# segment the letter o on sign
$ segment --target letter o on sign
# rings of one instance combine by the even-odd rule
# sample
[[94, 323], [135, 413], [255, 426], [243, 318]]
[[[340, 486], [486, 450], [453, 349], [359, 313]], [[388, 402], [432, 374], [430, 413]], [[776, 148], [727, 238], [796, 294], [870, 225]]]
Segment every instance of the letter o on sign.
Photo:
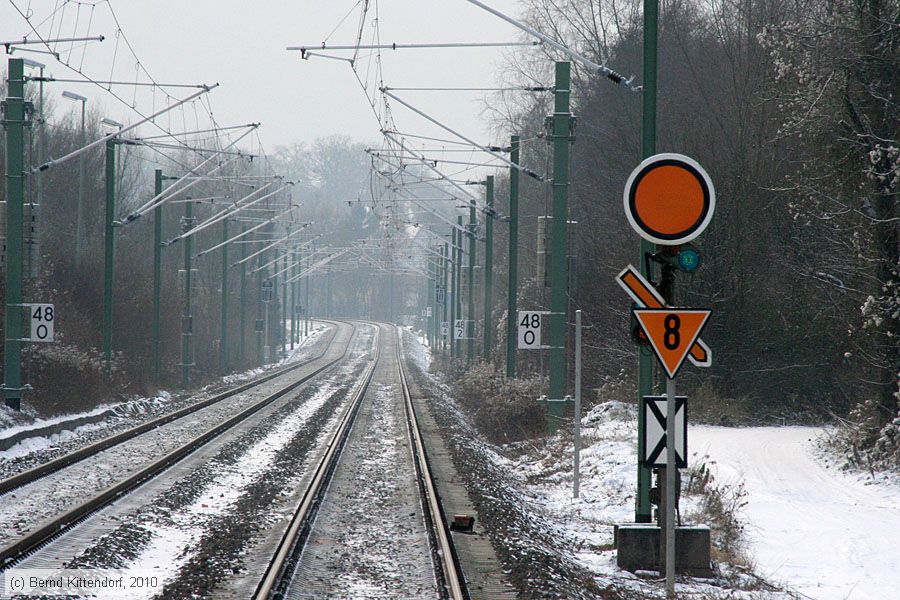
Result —
[[641, 237], [653, 243], [664, 245], [680, 245], [691, 241], [703, 232], [712, 218], [715, 207], [715, 191], [709, 175], [695, 160], [683, 155], [671, 153], [653, 155], [645, 160], [632, 172], [627, 181], [623, 197], [625, 213], [630, 224]]

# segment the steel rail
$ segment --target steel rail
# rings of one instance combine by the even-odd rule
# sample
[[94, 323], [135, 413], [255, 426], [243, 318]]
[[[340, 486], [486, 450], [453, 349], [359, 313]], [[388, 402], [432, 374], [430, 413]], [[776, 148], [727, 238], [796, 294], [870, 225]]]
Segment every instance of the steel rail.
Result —
[[452, 541], [447, 519], [444, 513], [429, 465], [428, 458], [417, 419], [403, 366], [402, 345], [402, 330], [397, 326], [397, 359], [399, 375], [405, 401], [408, 427], [414, 450], [414, 456], [420, 488], [423, 495], [423, 507], [427, 513], [426, 517], [430, 520], [432, 533], [435, 537], [436, 555], [440, 563], [446, 595], [452, 600], [468, 600], [469, 596], [459, 559]]
[[262, 409], [328, 370], [346, 357], [356, 330], [355, 326], [341, 355], [317, 368], [312, 372], [294, 381], [192, 439], [173, 451], [147, 465], [137, 472], [105, 489], [85, 502], [46, 522], [36, 530], [0, 549], [0, 572], [4, 571], [34, 551], [68, 531], [94, 513], [168, 468], [208, 442], [222, 434]]
[[296, 561], [310, 531], [312, 522], [315, 517], [340, 458], [341, 453], [375, 372], [380, 356], [381, 327], [376, 324], [375, 355], [351, 401], [347, 406], [327, 444], [326, 448], [300, 501], [253, 596], [254, 600], [266, 600], [283, 597], [291, 581]]

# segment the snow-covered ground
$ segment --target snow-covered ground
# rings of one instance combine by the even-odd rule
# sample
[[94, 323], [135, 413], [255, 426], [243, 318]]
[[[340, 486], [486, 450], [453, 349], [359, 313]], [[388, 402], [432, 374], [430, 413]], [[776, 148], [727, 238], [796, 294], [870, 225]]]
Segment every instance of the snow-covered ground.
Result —
[[814, 441], [824, 430], [810, 427], [773, 427], [731, 428], [694, 426], [690, 433], [691, 452], [709, 455], [710, 467], [719, 482], [743, 482], [748, 495], [742, 515], [758, 572], [816, 600], [884, 600], [900, 596], [900, 486], [828, 467], [813, 454]]
[[[595, 406], [582, 419], [581, 481], [579, 498], [573, 498], [573, 442], [571, 433], [565, 432], [547, 441], [523, 442], [512, 448], [497, 448], [485, 442], [483, 456], [496, 463], [517, 482], [505, 493], [519, 495], [523, 504], [561, 539], [566, 540], [565, 546], [578, 563], [592, 572], [599, 586], [628, 591], [629, 597], [662, 598], [666, 595], [660, 581], [650, 581], [618, 568], [613, 547], [613, 524], [634, 521], [637, 440], [635, 404], [609, 400]], [[791, 598], [790, 594], [761, 590], [757, 579], [740, 573], [727, 565], [719, 566], [732, 577], [711, 579], [679, 578], [675, 589], [686, 597], [770, 600]], [[407, 343], [405, 352], [423, 372], [427, 373], [431, 360], [430, 349], [423, 345]], [[699, 498], [682, 494], [681, 511], [686, 518], [699, 506]], [[728, 581], [735, 582], [748, 589], [733, 589]]]
[[[0, 461], [10, 460], [71, 442], [93, 432], [99, 432], [126, 419], [133, 425], [145, 418], [167, 411], [167, 407], [176, 396], [167, 391], [160, 391], [157, 395], [149, 398], [137, 397], [118, 403], [103, 404], [89, 411], [62, 415], [46, 419], [36, 419], [24, 413], [16, 413], [0, 405], [0, 441], [31, 431], [36, 433], [0, 452]], [[199, 390], [198, 395], [215, 392], [223, 385], [229, 386], [251, 380], [267, 372], [308, 357], [308, 350], [316, 345], [329, 327], [322, 323], [315, 322], [307, 337], [301, 337], [299, 345], [289, 352], [287, 356], [272, 364], [225, 376]], [[77, 422], [82, 419], [104, 414], [108, 412], [110, 417], [98, 422], [76, 425], [51, 434], [41, 435], [39, 432], [51, 426]]]

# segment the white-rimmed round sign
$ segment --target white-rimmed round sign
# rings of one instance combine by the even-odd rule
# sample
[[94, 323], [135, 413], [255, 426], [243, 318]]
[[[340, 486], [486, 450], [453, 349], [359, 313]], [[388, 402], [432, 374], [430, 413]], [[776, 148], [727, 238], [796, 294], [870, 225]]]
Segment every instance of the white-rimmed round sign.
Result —
[[640, 236], [651, 242], [663, 245], [681, 245], [692, 240], [705, 230], [713, 215], [715, 207], [715, 191], [709, 175], [696, 161], [684, 155], [672, 153], [662, 153], [650, 157], [641, 162], [628, 178], [623, 195], [625, 213], [630, 224]]

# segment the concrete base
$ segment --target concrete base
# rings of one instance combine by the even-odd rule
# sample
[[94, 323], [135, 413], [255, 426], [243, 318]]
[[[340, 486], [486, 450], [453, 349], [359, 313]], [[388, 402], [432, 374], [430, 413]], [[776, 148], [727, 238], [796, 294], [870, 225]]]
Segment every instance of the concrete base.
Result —
[[[614, 544], [617, 550], [617, 565], [622, 569], [634, 572], [640, 570], [660, 570], [659, 552], [660, 534], [659, 527], [651, 524], [635, 523], [614, 525]], [[696, 577], [712, 577], [710, 558], [710, 530], [707, 525], [676, 527], [676, 573]]]

